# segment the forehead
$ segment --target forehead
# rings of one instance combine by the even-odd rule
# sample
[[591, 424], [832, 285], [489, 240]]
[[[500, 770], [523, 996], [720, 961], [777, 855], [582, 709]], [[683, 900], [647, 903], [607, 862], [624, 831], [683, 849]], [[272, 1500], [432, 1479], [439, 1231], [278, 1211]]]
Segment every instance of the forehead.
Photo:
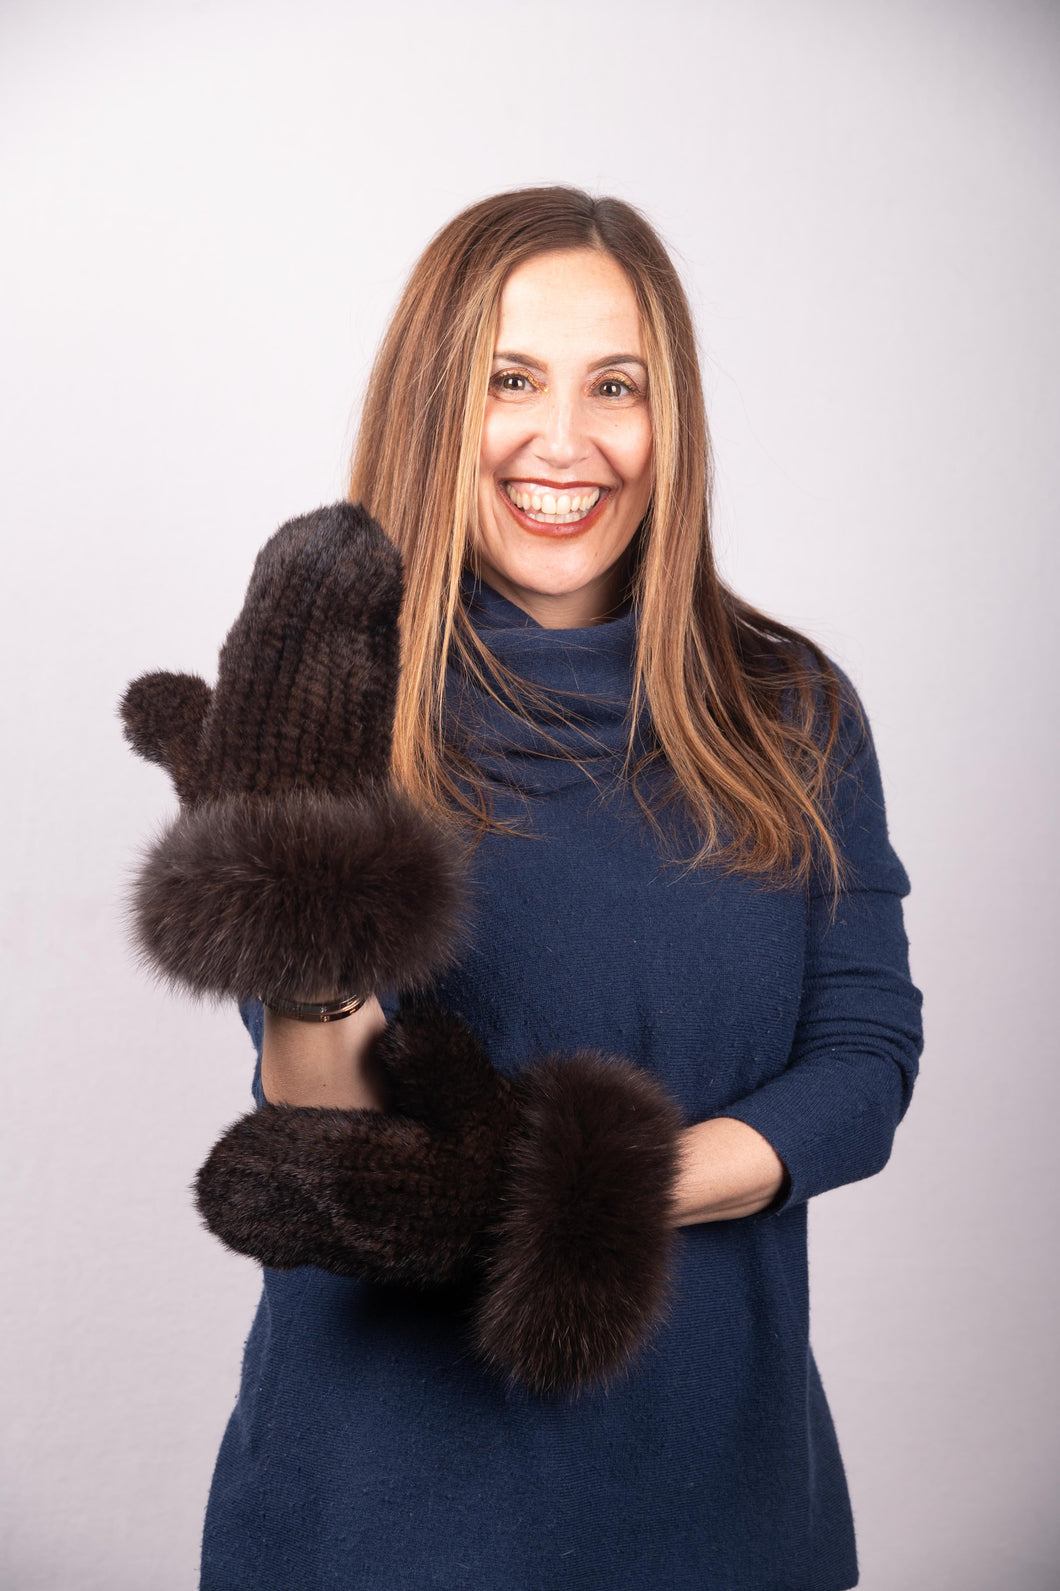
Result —
[[624, 351], [641, 354], [640, 317], [633, 289], [622, 267], [611, 256], [595, 250], [566, 250], [537, 256], [514, 269], [502, 288], [496, 346], [546, 354], [550, 350], [576, 348], [588, 355]]

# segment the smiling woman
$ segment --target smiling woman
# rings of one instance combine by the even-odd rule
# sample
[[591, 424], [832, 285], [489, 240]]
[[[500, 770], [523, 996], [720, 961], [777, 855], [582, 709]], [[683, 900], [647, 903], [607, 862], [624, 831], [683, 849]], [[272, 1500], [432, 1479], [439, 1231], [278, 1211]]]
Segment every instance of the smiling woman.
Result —
[[[264, 1266], [264, 1289], [211, 1489], [203, 1541], [202, 1591], [463, 1590], [494, 1591], [845, 1591], [858, 1581], [853, 1525], [842, 1462], [809, 1339], [807, 1205], [814, 1195], [880, 1171], [911, 1096], [921, 1046], [920, 995], [910, 981], [901, 903], [909, 882], [889, 843], [873, 742], [853, 688], [815, 644], [755, 610], [720, 581], [711, 548], [711, 457], [689, 306], [666, 250], [643, 216], [624, 202], [548, 187], [484, 199], [443, 228], [415, 267], [372, 370], [349, 502], [285, 525], [260, 553], [244, 609], [222, 653], [216, 690], [189, 676], [152, 676], [126, 695], [126, 728], [138, 751], [169, 766], [187, 808], [145, 889], [151, 903], [192, 895], [195, 944], [171, 946], [173, 911], [156, 911], [175, 980], [222, 967], [259, 1052], [254, 1110], [221, 1138], [197, 1177], [198, 1205], [211, 1231]], [[458, 860], [465, 868], [463, 928], [454, 938], [451, 907]]]

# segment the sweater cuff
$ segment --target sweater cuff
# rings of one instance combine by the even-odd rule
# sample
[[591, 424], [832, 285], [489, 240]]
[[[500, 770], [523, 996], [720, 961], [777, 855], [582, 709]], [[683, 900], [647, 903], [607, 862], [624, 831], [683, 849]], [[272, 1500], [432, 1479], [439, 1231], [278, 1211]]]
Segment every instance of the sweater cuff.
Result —
[[769, 1142], [785, 1166], [785, 1180], [774, 1201], [748, 1219], [761, 1219], [780, 1214], [818, 1194], [876, 1174], [888, 1161], [901, 1111], [901, 1087], [896, 1067], [889, 1061], [863, 1056], [860, 1063], [872, 1075], [872, 1088], [852, 1088], [849, 1063], [833, 1058], [831, 1065], [794, 1068], [715, 1114], [746, 1122]]

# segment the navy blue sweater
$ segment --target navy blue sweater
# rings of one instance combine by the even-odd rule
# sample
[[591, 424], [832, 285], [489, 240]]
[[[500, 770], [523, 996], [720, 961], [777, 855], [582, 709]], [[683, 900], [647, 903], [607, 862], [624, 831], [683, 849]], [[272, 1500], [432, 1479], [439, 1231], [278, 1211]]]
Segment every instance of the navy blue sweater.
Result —
[[[909, 977], [901, 904], [908, 879], [889, 843], [872, 739], [843, 730], [852, 760], [840, 783], [837, 838], [849, 863], [849, 886], [834, 917], [825, 891], [773, 887], [707, 869], [683, 872], [680, 819], [669, 820], [677, 852], [661, 851], [619, 772], [629, 703], [636, 611], [598, 626], [548, 631], [489, 587], [463, 581], [472, 622], [496, 654], [527, 679], [591, 697], [578, 703], [579, 723], [561, 730], [544, 709], [523, 729], [453, 671], [447, 685], [451, 732], [468, 734], [479, 764], [502, 784], [495, 811], [529, 831], [515, 836], [489, 836], [475, 853], [472, 944], [433, 996], [470, 1022], [502, 1070], [515, 1071], [536, 1055], [586, 1046], [626, 1055], [662, 1079], [691, 1123], [716, 1115], [736, 1117], [763, 1133], [787, 1165], [788, 1181], [771, 1209], [747, 1218], [684, 1227], [679, 1230], [673, 1313], [625, 1380], [608, 1392], [549, 1398], [509, 1390], [480, 1368], [468, 1348], [458, 1313], [442, 1297], [420, 1299], [309, 1269], [264, 1273], [263, 1296], [246, 1345], [239, 1397], [222, 1443], [205, 1521], [201, 1591], [843, 1591], [857, 1583], [855, 1541], [843, 1468], [828, 1407], [808, 1340], [807, 1200], [884, 1165], [910, 1096], [921, 1050], [920, 997]], [[260, 1054], [254, 1096], [260, 1102], [261, 1007], [242, 1012]]]

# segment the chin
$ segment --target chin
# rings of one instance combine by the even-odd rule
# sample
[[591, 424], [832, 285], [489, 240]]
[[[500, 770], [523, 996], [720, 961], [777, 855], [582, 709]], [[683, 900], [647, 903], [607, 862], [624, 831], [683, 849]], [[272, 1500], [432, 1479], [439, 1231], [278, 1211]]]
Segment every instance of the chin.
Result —
[[542, 568], [543, 559], [536, 562], [529, 560], [525, 563], [494, 564], [495, 571], [514, 587], [542, 597], [561, 597], [574, 595], [597, 582], [607, 574], [608, 564], [577, 565], [573, 566], [564, 559], [560, 567]]

